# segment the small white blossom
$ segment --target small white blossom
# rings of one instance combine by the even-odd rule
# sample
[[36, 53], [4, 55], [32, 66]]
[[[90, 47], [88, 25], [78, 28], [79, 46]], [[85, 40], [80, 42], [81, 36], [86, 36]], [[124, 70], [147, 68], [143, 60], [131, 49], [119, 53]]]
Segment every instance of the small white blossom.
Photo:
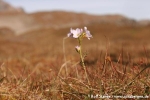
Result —
[[70, 33], [68, 33], [68, 37], [78, 38], [83, 32], [83, 30], [78, 28], [75, 30], [71, 28], [70, 31]]
[[86, 26], [85, 28], [84, 26], [85, 36], [86, 37], [90, 40], [91, 37], [92, 39], [92, 34], [91, 36], [89, 29], [88, 31]]

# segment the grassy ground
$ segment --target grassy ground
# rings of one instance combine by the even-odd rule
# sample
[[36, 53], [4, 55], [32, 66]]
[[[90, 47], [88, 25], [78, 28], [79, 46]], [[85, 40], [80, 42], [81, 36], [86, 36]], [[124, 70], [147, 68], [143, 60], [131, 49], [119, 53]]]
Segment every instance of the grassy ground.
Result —
[[[87, 26], [91, 32], [93, 37], [90, 41], [84, 38], [83, 47], [83, 51], [89, 53], [85, 59], [85, 64], [87, 69], [88, 77], [90, 81], [90, 84], [88, 84], [83, 68], [81, 67], [79, 55], [76, 52], [74, 48], [77, 44], [77, 40], [69, 38], [62, 41], [69, 31], [69, 28], [57, 29], [41, 29], [29, 32], [19, 36], [15, 36], [8, 39], [1, 39], [0, 44], [0, 99], [3, 100], [45, 100], [93, 100], [101, 95], [104, 96], [130, 96], [128, 95], [137, 96], [150, 96], [150, 66], [149, 60], [150, 56], [149, 53], [150, 49], [149, 38], [150, 29], [149, 26], [144, 27], [138, 26], [120, 26], [108, 24], [95, 24]], [[117, 100], [117, 97], [113, 98]], [[130, 98], [125, 98], [127, 100]]]

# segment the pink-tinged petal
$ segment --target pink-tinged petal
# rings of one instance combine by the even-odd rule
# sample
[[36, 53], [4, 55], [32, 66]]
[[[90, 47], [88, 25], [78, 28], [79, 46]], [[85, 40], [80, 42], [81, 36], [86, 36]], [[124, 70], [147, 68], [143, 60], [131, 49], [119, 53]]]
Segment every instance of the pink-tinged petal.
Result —
[[77, 34], [81, 33], [81, 31], [78, 27], [76, 30]]
[[80, 29], [80, 33], [83, 33], [83, 29]]
[[80, 50], [80, 46], [76, 46], [75, 48], [79, 50]]
[[86, 37], [92, 37], [92, 34], [91, 36], [90, 31], [87, 31], [86, 33]]
[[86, 33], [86, 36], [84, 37], [86, 37], [90, 40], [91, 37], [92, 39], [92, 35], [90, 33]]
[[90, 41], [90, 38], [93, 36], [91, 35], [89, 30], [87, 30], [87, 27], [84, 27], [84, 30], [86, 34], [86, 36]]
[[74, 38], [78, 38], [81, 34], [81, 30], [78, 28], [75, 30], [72, 29], [71, 32], [72, 33]]
[[78, 38], [78, 32], [76, 31], [73, 32], [73, 37], [76, 38]]
[[72, 33], [68, 33], [67, 35], [68, 37], [72, 37]]
[[77, 34], [73, 34], [74, 39], [75, 38], [78, 38], [78, 35]]

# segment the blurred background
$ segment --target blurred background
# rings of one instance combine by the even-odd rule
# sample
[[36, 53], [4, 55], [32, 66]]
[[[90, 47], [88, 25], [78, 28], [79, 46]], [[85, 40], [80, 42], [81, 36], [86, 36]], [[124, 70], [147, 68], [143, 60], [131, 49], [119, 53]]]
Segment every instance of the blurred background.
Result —
[[[66, 0], [31, 0], [0, 0], [0, 56], [1, 62], [5, 59], [27, 58], [28, 59], [45, 59], [47, 58], [51, 60], [63, 59], [63, 38], [66, 37], [70, 30], [70, 28], [82, 28], [85, 26], [87, 26], [93, 36], [91, 40], [84, 39], [84, 50], [89, 52], [89, 58], [86, 59], [92, 59], [93, 61], [99, 57], [99, 55], [105, 53], [107, 47], [110, 55], [115, 62], [122, 52], [126, 58], [133, 58], [133, 60], [139, 60], [138, 56], [139, 57], [145, 57], [145, 50], [147, 53], [150, 49], [150, 39], [149, 41], [150, 33], [150, 14], [148, 9], [150, 9], [150, 1], [148, 0], [141, 1], [133, 0], [112, 0], [114, 1], [106, 0], [76, 0], [72, 1]], [[67, 38], [65, 42], [66, 55], [68, 59], [74, 59], [77, 55], [73, 48], [78, 44], [76, 40]], [[148, 53], [146, 57], [149, 57]]]

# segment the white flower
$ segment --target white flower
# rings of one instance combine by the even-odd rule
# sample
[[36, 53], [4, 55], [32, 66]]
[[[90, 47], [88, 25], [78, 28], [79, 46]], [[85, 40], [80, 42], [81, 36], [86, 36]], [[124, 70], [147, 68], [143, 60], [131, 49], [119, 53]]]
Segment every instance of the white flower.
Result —
[[88, 31], [86, 26], [85, 28], [84, 26], [85, 36], [86, 37], [90, 40], [91, 37], [92, 39], [92, 34], [91, 36], [89, 29]]
[[68, 33], [68, 37], [78, 38], [83, 32], [83, 30], [78, 28], [75, 30], [71, 28], [70, 31], [70, 33]]

